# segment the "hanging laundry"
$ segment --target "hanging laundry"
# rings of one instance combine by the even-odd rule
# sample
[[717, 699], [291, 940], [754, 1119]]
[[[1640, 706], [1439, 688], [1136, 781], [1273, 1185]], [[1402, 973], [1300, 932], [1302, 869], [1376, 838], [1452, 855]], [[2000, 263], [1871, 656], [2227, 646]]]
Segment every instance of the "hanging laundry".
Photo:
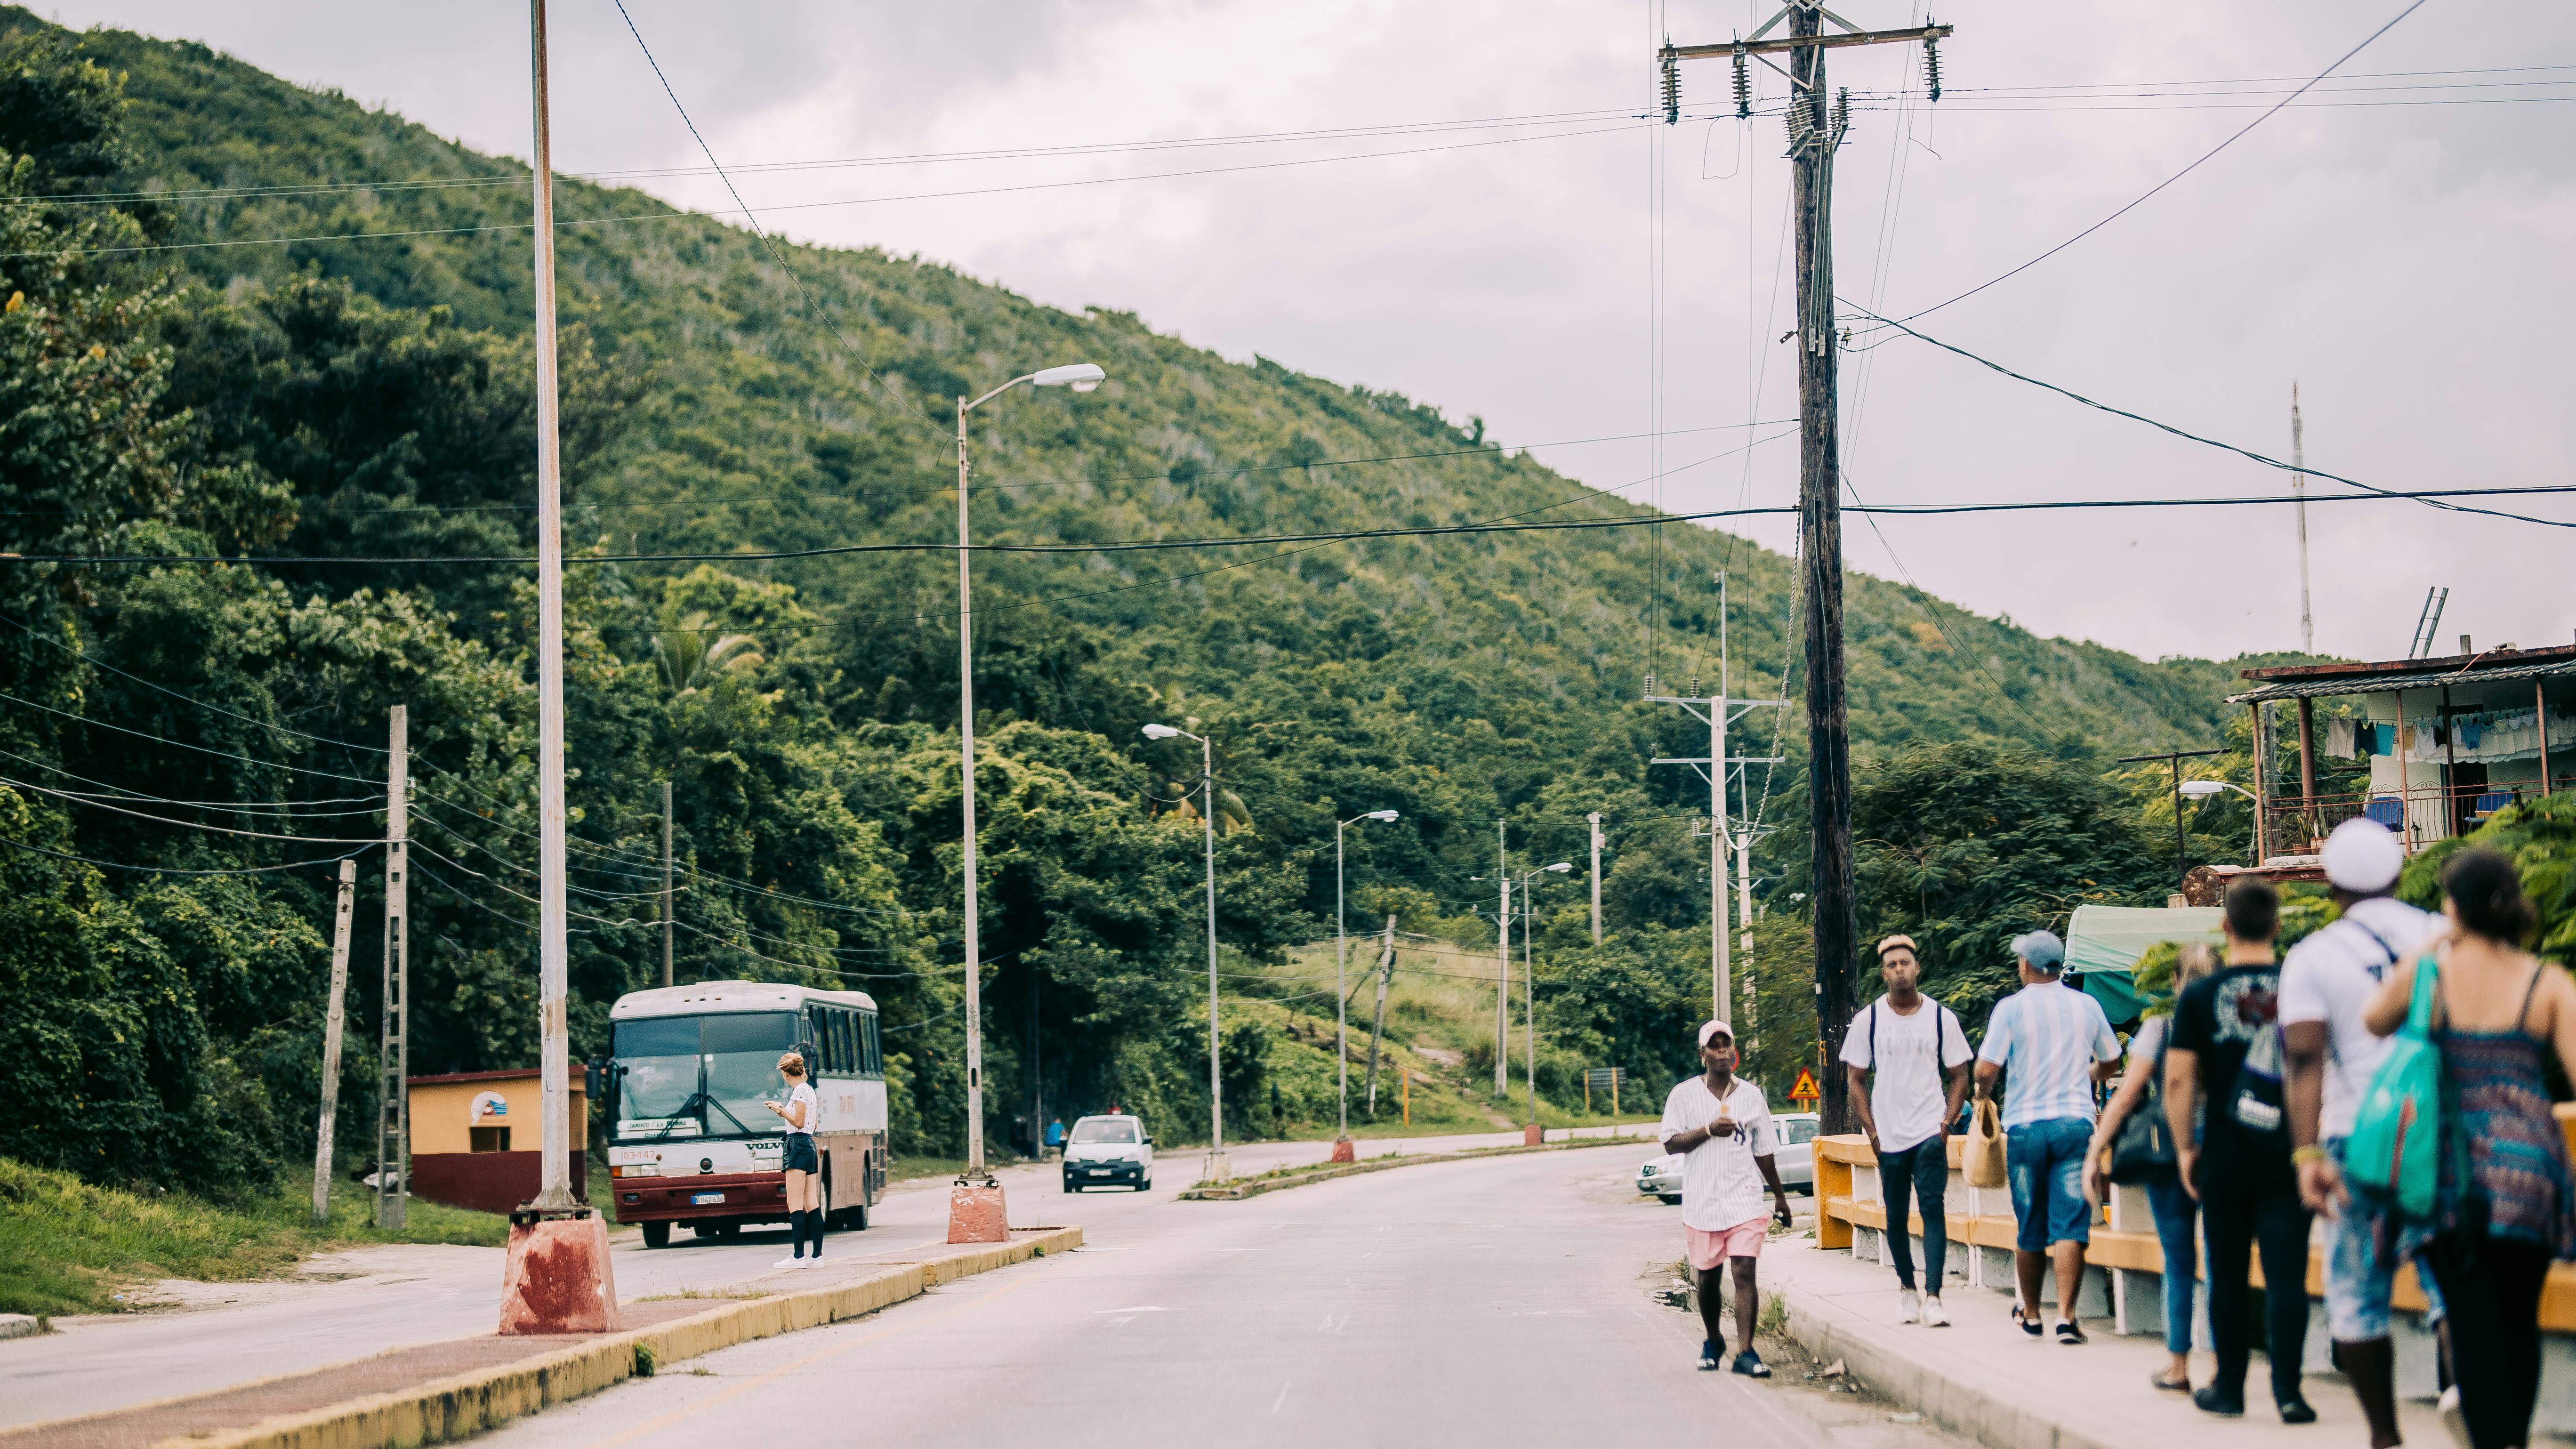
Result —
[[2354, 721], [2347, 717], [2337, 717], [2327, 721], [2327, 752], [2330, 757], [2340, 759], [2350, 759], [2356, 755]]
[[2395, 753], [2398, 741], [2398, 728], [2395, 724], [2387, 722], [2370, 723], [2370, 752], [2373, 756], [2386, 757]]

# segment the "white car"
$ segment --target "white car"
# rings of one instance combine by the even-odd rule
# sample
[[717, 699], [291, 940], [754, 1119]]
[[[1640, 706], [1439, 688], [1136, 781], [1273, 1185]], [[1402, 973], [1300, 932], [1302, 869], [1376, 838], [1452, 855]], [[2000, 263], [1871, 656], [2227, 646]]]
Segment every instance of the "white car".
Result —
[[[1775, 1165], [1784, 1187], [1814, 1194], [1813, 1143], [1821, 1125], [1818, 1113], [1775, 1113], [1773, 1119], [1777, 1140]], [[1640, 1170], [1636, 1185], [1641, 1194], [1659, 1197], [1665, 1204], [1678, 1205], [1682, 1199], [1682, 1161], [1678, 1155], [1668, 1154], [1649, 1160]]]
[[1094, 1185], [1125, 1185], [1137, 1191], [1151, 1190], [1154, 1146], [1140, 1119], [1129, 1115], [1098, 1115], [1079, 1118], [1065, 1138], [1062, 1170], [1064, 1191], [1074, 1194]]

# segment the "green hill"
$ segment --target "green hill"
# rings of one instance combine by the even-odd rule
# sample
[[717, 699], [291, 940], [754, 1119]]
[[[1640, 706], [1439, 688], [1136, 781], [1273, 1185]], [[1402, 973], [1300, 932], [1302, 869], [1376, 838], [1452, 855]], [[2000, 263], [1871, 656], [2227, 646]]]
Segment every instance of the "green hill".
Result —
[[[899, 1030], [897, 1136], [926, 1150], [954, 1140], [956, 935], [954, 558], [932, 551], [730, 559], [729, 555], [953, 540], [953, 399], [1044, 364], [1090, 359], [1112, 379], [1092, 395], [1020, 391], [978, 415], [978, 542], [1032, 546], [1647, 516], [1400, 395], [1216, 357], [1118, 310], [1058, 311], [919, 257], [787, 246], [784, 268], [749, 233], [627, 191], [567, 181], [558, 193], [571, 541], [585, 552], [720, 556], [572, 569], [576, 1046], [594, 1051], [607, 1001], [658, 974], [659, 782], [674, 779], [684, 874], [680, 975], [788, 975], [866, 985]], [[1676, 711], [1637, 702], [1651, 628], [1667, 685], [1715, 682], [1720, 568], [1738, 692], [1777, 693], [1794, 622], [1790, 563], [1739, 539], [1676, 524], [1630, 528], [978, 558], [976, 636], [987, 815], [987, 986], [996, 1102], [1028, 1101], [1040, 1060], [1054, 1101], [1114, 1094], [1191, 1131], [1196, 868], [1195, 755], [1138, 738], [1159, 717], [1212, 735], [1225, 785], [1221, 925], [1249, 996], [1331, 922], [1334, 820], [1388, 806], [1404, 819], [1352, 834], [1353, 925], [1388, 910], [1470, 939], [1501, 832], [1517, 868], [1579, 856], [1587, 811], [1606, 815], [1610, 945], [1592, 953], [1572, 882], [1545, 900], [1541, 1033], [1563, 1044], [1542, 1089], [1579, 1099], [1578, 1058], [1661, 1070], [1705, 972], [1705, 851], [1689, 835], [1706, 787], [1644, 761], [1705, 744]], [[38, 238], [0, 271], [30, 302], [0, 327], [27, 360], [5, 466], [7, 550], [425, 557], [521, 552], [532, 538], [527, 174], [334, 93], [299, 88], [199, 46], [102, 29], [75, 36], [1, 8], [0, 150], [30, 156], [13, 225]], [[422, 862], [415, 1070], [514, 1064], [530, 1054], [528, 589], [515, 565], [20, 568], [5, 603], [29, 636], [0, 648], [0, 685], [62, 712], [0, 723], [24, 758], [163, 802], [364, 797], [387, 703], [408, 702], [441, 857]], [[0, 945], [0, 968], [42, 1000], [110, 980], [107, 939], [167, 953], [187, 1023], [150, 1062], [107, 1019], [25, 1026], [71, 1044], [14, 1070], [27, 1080], [153, 1078], [164, 1103], [228, 1102], [246, 1153], [283, 1150], [309, 1100], [322, 877], [288, 872], [202, 886], [12, 854], [16, 901], [59, 951]], [[1983, 742], [2080, 763], [2219, 736], [2230, 667], [2047, 639], [1858, 573], [1847, 580], [1852, 726], [1863, 774], [1894, 751]], [[0, 835], [121, 863], [295, 859], [295, 848], [111, 817], [0, 780]], [[1780, 772], [1755, 779], [1763, 899], [1789, 918], [1803, 869], [1802, 728], [1789, 710]], [[98, 1138], [48, 1129], [0, 1149], [89, 1172]], [[60, 405], [54, 386], [109, 389], [123, 432]], [[2162, 888], [2127, 867], [2086, 888], [2114, 898]], [[344, 1103], [366, 1121], [368, 1064], [353, 1059]], [[1240, 1070], [1258, 1082], [1270, 1038], [1245, 1038]]]

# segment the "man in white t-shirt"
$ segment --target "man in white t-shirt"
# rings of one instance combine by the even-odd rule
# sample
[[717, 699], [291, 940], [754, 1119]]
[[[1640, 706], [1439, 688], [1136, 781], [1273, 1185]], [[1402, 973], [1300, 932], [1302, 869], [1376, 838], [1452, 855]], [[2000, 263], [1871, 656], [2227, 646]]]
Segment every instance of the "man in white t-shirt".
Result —
[[[1683, 1156], [1683, 1214], [1687, 1260], [1695, 1275], [1700, 1311], [1707, 1334], [1698, 1368], [1715, 1371], [1724, 1361], [1724, 1276], [1719, 1269], [1731, 1258], [1738, 1351], [1730, 1365], [1735, 1373], [1763, 1379], [1771, 1374], [1753, 1345], [1759, 1302], [1756, 1269], [1769, 1218], [1787, 1227], [1792, 1213], [1775, 1164], [1776, 1138], [1766, 1098], [1758, 1087], [1735, 1076], [1736, 1054], [1730, 1025], [1713, 1019], [1698, 1029], [1699, 1054], [1705, 1073], [1680, 1082], [1668, 1093], [1659, 1134], [1667, 1152]], [[1775, 1207], [1766, 1215], [1761, 1196], [1767, 1183]]]
[[2395, 1255], [2381, 1251], [2386, 1206], [2349, 1193], [2340, 1169], [2342, 1144], [2353, 1130], [2357, 1107], [2386, 1051], [2388, 1041], [2367, 1029], [2362, 1012], [2387, 971], [2433, 935], [2444, 922], [2390, 896], [2404, 864], [2404, 851], [2393, 833], [2365, 817], [2338, 825], [2321, 851], [2321, 862], [2341, 916], [2292, 947], [2282, 964], [2277, 1006], [2289, 1072], [2283, 1089], [2302, 1198], [2307, 1207], [2331, 1219], [2325, 1265], [2326, 1308], [2334, 1362], [2351, 1384], [2369, 1422], [2374, 1449], [2400, 1444], [2393, 1386], [2394, 1360], [2389, 1321]]
[[[1877, 945], [1885, 994], [1855, 1016], [1848, 1026], [1841, 1055], [1850, 1080], [1850, 1097], [1875, 1153], [1880, 1191], [1889, 1226], [1884, 1239], [1900, 1282], [1900, 1322], [1945, 1327], [1949, 1322], [1942, 1304], [1946, 1245], [1945, 1191], [1948, 1173], [1948, 1131], [1969, 1089], [1972, 1052], [1956, 1014], [1921, 994], [1919, 958], [1912, 937], [1892, 934]], [[1924, 1225], [1925, 1292], [1917, 1294], [1909, 1220], [1917, 1197]]]

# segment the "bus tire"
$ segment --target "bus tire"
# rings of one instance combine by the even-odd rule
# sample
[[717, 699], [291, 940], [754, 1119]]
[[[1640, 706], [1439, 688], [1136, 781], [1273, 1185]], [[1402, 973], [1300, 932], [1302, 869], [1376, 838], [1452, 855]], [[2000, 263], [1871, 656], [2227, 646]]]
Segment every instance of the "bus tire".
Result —
[[648, 1221], [641, 1224], [643, 1243], [647, 1249], [664, 1249], [670, 1244], [673, 1224], [666, 1221]]

